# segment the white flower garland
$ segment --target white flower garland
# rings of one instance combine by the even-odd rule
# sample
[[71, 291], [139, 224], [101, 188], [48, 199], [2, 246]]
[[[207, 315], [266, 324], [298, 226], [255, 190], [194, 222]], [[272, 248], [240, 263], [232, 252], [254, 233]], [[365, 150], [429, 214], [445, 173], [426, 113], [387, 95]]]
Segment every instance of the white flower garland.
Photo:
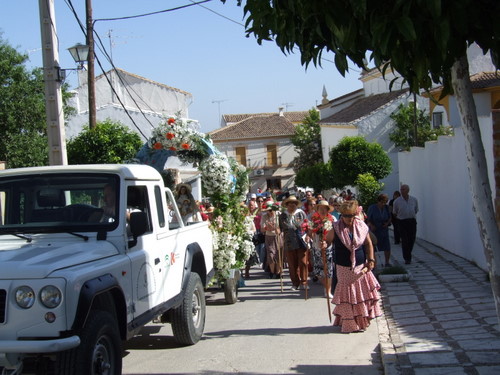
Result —
[[233, 186], [230, 167], [226, 156], [222, 154], [213, 154], [201, 162], [199, 168], [202, 174], [203, 182], [205, 188], [208, 195], [219, 194], [229, 194]]

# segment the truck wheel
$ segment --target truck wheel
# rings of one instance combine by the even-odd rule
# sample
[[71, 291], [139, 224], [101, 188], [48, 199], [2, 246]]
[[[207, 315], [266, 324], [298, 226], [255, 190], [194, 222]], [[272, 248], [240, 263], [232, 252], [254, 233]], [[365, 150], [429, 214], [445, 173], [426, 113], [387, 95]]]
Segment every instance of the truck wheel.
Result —
[[122, 368], [122, 356], [121, 339], [116, 321], [111, 314], [105, 311], [92, 311], [80, 335], [81, 343], [77, 348], [60, 353], [57, 360], [58, 374], [70, 375], [120, 375]]
[[234, 278], [229, 278], [224, 281], [224, 291], [225, 301], [229, 304], [234, 304], [237, 302], [238, 294], [238, 281]]
[[178, 307], [172, 310], [171, 321], [173, 333], [177, 342], [184, 345], [193, 345], [199, 341], [203, 333], [205, 324], [206, 308], [204, 289], [199, 276], [197, 273], [190, 273], [187, 289], [184, 292], [182, 304]]

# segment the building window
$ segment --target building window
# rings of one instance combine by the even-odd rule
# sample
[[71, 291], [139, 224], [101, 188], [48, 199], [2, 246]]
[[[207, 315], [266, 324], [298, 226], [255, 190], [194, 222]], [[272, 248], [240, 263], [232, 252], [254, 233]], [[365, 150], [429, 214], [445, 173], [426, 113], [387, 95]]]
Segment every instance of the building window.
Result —
[[235, 150], [236, 157], [236, 161], [240, 164], [244, 166], [247, 166], [246, 150], [245, 147], [236, 147]]
[[267, 165], [272, 166], [277, 165], [277, 145], [267, 145]]
[[443, 125], [443, 113], [441, 112], [433, 112], [432, 117], [432, 122], [433, 128], [438, 128]]

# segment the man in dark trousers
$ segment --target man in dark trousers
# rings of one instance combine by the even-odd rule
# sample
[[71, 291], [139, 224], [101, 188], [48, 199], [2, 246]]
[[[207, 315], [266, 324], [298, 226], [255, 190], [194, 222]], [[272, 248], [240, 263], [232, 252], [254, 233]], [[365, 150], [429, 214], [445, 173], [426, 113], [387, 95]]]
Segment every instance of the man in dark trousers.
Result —
[[404, 184], [400, 187], [401, 196], [394, 201], [393, 206], [393, 212], [399, 221], [400, 227], [401, 243], [403, 255], [406, 264], [411, 264], [412, 257], [411, 253], [416, 239], [417, 224], [416, 217], [418, 210], [418, 200], [414, 197], [409, 195], [410, 190], [408, 185]]

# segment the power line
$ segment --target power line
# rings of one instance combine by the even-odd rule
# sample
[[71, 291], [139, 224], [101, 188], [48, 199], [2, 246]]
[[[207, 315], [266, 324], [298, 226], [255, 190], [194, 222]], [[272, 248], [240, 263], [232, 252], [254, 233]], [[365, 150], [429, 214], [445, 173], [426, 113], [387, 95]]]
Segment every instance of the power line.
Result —
[[173, 8], [158, 11], [141, 14], [137, 15], [120, 17], [113, 18], [109, 18], [95, 19], [94, 22], [101, 21], [114, 21], [130, 19], [144, 17], [159, 14], [173, 11], [201, 4], [208, 2], [213, 0], [204, 0], [199, 2], [185, 5]]

